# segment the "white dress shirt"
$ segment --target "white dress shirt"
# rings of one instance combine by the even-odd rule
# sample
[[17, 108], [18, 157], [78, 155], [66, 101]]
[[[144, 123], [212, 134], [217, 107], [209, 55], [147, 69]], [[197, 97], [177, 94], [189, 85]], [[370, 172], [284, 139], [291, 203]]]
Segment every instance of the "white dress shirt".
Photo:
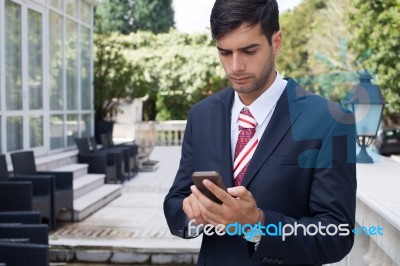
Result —
[[234, 101], [232, 108], [231, 115], [231, 140], [232, 162], [234, 161], [234, 155], [237, 141], [239, 133], [239, 127], [238, 118], [241, 111], [244, 107], [248, 107], [256, 122], [257, 120], [256, 133], [254, 133], [258, 136], [258, 140], [260, 140], [268, 124], [275, 109], [277, 103], [281, 95], [285, 89], [287, 81], [283, 79], [276, 70], [277, 75], [275, 80], [272, 85], [249, 106], [245, 106], [240, 99], [238, 94], [239, 93], [235, 92]]

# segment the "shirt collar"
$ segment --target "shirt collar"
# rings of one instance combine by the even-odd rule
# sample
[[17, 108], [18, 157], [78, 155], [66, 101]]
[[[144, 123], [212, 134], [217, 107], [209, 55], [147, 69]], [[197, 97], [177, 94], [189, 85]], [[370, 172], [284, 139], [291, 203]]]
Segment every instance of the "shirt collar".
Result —
[[[271, 86], [261, 95], [249, 106], [247, 106], [257, 122], [258, 126], [262, 126], [266, 119], [268, 115], [273, 109], [280, 97], [286, 86], [287, 81], [282, 78], [278, 71], [276, 71], [277, 73], [275, 80]], [[232, 108], [232, 122], [233, 120], [232, 127], [234, 128], [238, 120], [238, 117], [241, 111], [245, 106], [240, 99], [237, 92], [235, 92], [234, 102]]]

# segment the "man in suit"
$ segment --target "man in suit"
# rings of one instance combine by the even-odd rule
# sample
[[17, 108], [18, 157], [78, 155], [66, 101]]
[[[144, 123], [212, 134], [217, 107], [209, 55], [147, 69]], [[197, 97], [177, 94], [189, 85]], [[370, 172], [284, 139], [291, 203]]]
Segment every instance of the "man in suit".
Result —
[[[216, 0], [210, 17], [212, 34], [216, 42], [220, 60], [231, 83], [230, 87], [196, 104], [190, 109], [182, 147], [182, 155], [178, 172], [164, 203], [164, 211], [171, 233], [186, 239], [196, 236], [191, 230], [192, 225], [205, 224], [228, 226], [233, 224], [268, 225], [268, 234], [257, 233], [245, 238], [241, 235], [204, 234], [197, 265], [237, 265], [300, 264], [318, 265], [341, 260], [352, 248], [354, 237], [349, 230], [354, 229], [355, 217], [356, 175], [355, 164], [355, 131], [353, 115], [338, 105], [304, 90], [292, 79], [283, 79], [275, 69], [275, 58], [282, 46], [282, 37], [279, 27], [279, 12], [276, 0]], [[228, 190], [224, 191], [211, 182], [202, 182], [223, 204], [218, 204], [205, 196], [193, 184], [191, 176], [194, 171], [219, 171]], [[282, 229], [289, 235], [282, 238]]]

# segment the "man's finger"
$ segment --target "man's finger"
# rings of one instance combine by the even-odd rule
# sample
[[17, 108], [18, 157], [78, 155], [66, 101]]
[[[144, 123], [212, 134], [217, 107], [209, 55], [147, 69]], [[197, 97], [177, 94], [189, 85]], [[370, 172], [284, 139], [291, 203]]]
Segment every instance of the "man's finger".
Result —
[[242, 200], [250, 202], [250, 201], [254, 200], [254, 199], [251, 193], [243, 186], [238, 186], [236, 187], [228, 188], [228, 192], [232, 197], [239, 198]]
[[194, 218], [193, 215], [191, 204], [189, 197], [188, 197], [183, 200], [183, 210], [186, 215], [189, 219], [193, 219]]
[[233, 203], [234, 199], [225, 191], [214, 183], [206, 179], [202, 181], [204, 182], [203, 183], [208, 190], [212, 193], [220, 200], [225, 204], [229, 205], [229, 204]]
[[205, 221], [202, 216], [201, 212], [199, 208], [199, 202], [196, 197], [192, 194], [191, 193], [190, 199], [193, 215], [196, 220], [201, 224], [204, 224], [205, 222]]

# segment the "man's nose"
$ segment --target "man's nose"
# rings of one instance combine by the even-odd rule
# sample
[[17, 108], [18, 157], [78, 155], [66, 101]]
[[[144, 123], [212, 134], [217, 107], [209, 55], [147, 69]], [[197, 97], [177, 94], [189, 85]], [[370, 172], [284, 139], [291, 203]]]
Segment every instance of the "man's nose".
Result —
[[245, 63], [243, 59], [240, 55], [236, 54], [233, 55], [232, 66], [232, 71], [236, 73], [237, 72], [241, 72], [245, 70]]

